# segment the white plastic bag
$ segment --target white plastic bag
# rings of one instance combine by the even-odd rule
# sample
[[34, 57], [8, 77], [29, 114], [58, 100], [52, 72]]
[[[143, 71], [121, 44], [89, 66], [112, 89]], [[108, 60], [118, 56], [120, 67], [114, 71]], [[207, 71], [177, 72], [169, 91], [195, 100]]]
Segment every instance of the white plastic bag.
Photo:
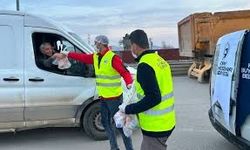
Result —
[[136, 115], [126, 115], [125, 118], [125, 122], [124, 127], [131, 129], [133, 129], [137, 128], [138, 122]]
[[133, 103], [137, 101], [136, 91], [134, 82], [133, 81], [131, 88], [129, 89], [128, 90], [125, 86], [127, 84], [123, 83], [125, 84], [121, 84], [124, 86], [123, 89], [124, 90], [123, 95], [123, 103], [127, 104], [125, 105]]
[[134, 130], [136, 129], [138, 124], [138, 119], [137, 121], [136, 115], [127, 115], [119, 110], [114, 116], [113, 119], [114, 117], [114, 123], [115, 121], [116, 128], [122, 128], [125, 135], [125, 136], [130, 137], [132, 135], [133, 131]]
[[[138, 122], [136, 115], [127, 115], [120, 110], [115, 114], [114, 119], [115, 123], [117, 128], [123, 128], [123, 133], [124, 131], [125, 136], [130, 137], [135, 129], [137, 128]], [[133, 86], [129, 89], [125, 88], [123, 96], [123, 104], [121, 105], [127, 105], [136, 102], [136, 93], [134, 84], [131, 85]]]
[[133, 130], [129, 128], [125, 127], [123, 127], [123, 132], [126, 137], [130, 137], [133, 133]]
[[132, 135], [133, 131], [133, 130], [137, 129], [138, 125], [138, 121], [136, 117], [136, 115], [126, 115], [125, 119], [125, 123], [123, 127], [123, 131], [125, 135], [125, 136], [130, 137]]
[[61, 69], [67, 69], [71, 67], [71, 63], [69, 61], [67, 57], [63, 59], [60, 59], [58, 62], [58, 68]]
[[116, 128], [123, 128], [123, 127], [125, 123], [125, 114], [123, 112], [119, 111], [114, 115], [113, 119], [114, 117], [114, 123], [115, 121]]
[[54, 65], [58, 65], [58, 68], [64, 70], [62, 69], [67, 69], [71, 67], [71, 63], [69, 61], [67, 57], [62, 59], [57, 60], [57, 59], [52, 62]]

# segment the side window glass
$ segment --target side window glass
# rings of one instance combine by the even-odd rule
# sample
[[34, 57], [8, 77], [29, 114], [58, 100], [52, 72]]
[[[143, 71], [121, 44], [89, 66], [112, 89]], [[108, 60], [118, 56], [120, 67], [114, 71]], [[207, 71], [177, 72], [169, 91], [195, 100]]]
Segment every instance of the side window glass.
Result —
[[[67, 74], [69, 75], [76, 76], [74, 75], [84, 76], [86, 68], [86, 65], [79, 62], [75, 60], [69, 59], [70, 63], [71, 63], [71, 67], [68, 69], [67, 70]], [[66, 48], [67, 51], [81, 53], [81, 51], [74, 46], [69, 42], [67, 40], [63, 40], [62, 43]]]
[[58, 42], [62, 43], [63, 47], [63, 49], [65, 49], [72, 52], [83, 53], [80, 49], [75, 46], [68, 40], [61, 36], [56, 34], [46, 33], [33, 33], [32, 37], [35, 56], [35, 59], [37, 67], [43, 70], [51, 72], [58, 74], [73, 76], [75, 76], [90, 77], [89, 73], [91, 69], [90, 68], [92, 67], [74, 60], [69, 59], [71, 66], [70, 68], [64, 70], [58, 69], [58, 65], [54, 63], [54, 59], [51, 58], [52, 54], [60, 52], [60, 48], [58, 48]]

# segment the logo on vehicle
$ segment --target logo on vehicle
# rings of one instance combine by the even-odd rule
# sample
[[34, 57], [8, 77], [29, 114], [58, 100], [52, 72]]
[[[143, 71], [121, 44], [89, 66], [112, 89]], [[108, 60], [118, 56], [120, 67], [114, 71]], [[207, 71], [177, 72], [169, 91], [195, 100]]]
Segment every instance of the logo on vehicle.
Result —
[[224, 55], [223, 58], [224, 60], [227, 56], [230, 48], [230, 44], [227, 42], [225, 46], [224, 52], [223, 55]]

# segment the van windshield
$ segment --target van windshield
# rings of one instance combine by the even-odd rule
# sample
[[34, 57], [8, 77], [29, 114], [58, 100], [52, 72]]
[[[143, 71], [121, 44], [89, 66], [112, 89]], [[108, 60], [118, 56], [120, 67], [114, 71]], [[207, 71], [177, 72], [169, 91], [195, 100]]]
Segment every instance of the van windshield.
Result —
[[90, 50], [93, 50], [93, 48], [88, 44], [83, 41], [81, 37], [76, 34], [72, 32], [67, 32], [72, 36], [84, 46]]

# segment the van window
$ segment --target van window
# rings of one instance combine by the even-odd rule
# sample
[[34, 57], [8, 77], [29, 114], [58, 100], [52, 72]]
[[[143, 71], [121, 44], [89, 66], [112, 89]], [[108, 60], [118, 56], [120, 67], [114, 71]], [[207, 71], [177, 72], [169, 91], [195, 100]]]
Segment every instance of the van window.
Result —
[[74, 76], [91, 77], [95, 76], [94, 75], [93, 65], [87, 65], [74, 60], [69, 60], [71, 64], [71, 66], [69, 69], [63, 70], [58, 69], [57, 65], [53, 64], [54, 59], [50, 59], [50, 55], [41, 52], [42, 45], [44, 46], [45, 43], [51, 45], [52, 49], [53, 49], [53, 53], [60, 52], [57, 46], [57, 42], [59, 41], [63, 44], [63, 48], [65, 48], [66, 46], [67, 51], [71, 51], [79, 53], [84, 53], [84, 52], [74, 45], [68, 40], [60, 35], [48, 33], [33, 33], [32, 35], [33, 45], [35, 57], [35, 62], [38, 68], [42, 69], [43, 70], [58, 74]]

